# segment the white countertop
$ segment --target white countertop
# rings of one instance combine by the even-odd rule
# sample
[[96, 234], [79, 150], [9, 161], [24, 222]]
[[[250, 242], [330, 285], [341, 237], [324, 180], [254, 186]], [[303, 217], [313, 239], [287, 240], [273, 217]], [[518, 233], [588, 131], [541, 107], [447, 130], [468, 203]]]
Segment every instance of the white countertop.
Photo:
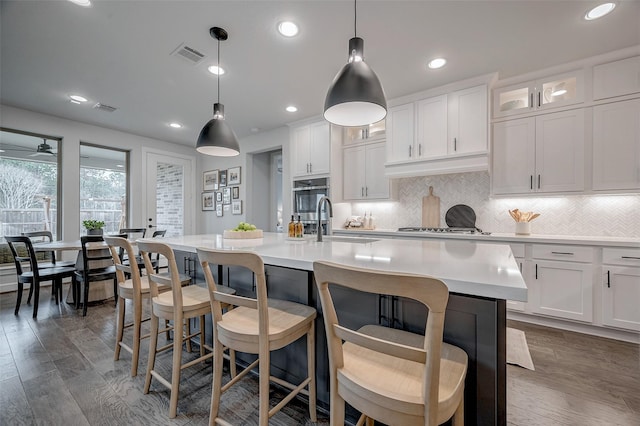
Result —
[[332, 241], [330, 237], [324, 237], [325, 241], [321, 243], [310, 237], [299, 240], [288, 239], [284, 234], [264, 233], [264, 238], [240, 240], [224, 239], [220, 234], [196, 235], [166, 238], [161, 239], [175, 250], [194, 252], [196, 248], [236, 249], [254, 251], [262, 257], [265, 264], [312, 271], [314, 260], [324, 260], [364, 268], [429, 275], [443, 280], [451, 292], [491, 298], [527, 301], [527, 289], [509, 245], [490, 244], [474, 241], [465, 241], [422, 239], [403, 240], [338, 237]]
[[334, 234], [345, 235], [355, 234], [362, 235], [380, 236], [388, 238], [393, 237], [431, 239], [446, 239], [465, 240], [486, 241], [490, 242], [525, 243], [563, 244], [578, 245], [601, 246], [616, 247], [640, 248], [640, 238], [634, 238], [595, 236], [544, 235], [540, 234], [522, 235], [517, 235], [513, 233], [492, 233], [488, 235], [477, 233], [472, 234], [452, 233], [416, 232], [402, 232], [390, 229], [383, 229], [367, 230], [354, 228], [352, 229], [333, 229]]

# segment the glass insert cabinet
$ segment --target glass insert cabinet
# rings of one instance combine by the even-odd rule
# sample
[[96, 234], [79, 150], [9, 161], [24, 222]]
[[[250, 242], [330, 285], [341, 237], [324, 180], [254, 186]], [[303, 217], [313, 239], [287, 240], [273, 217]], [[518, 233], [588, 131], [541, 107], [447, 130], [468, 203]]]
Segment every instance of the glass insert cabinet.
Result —
[[543, 79], [527, 81], [517, 84], [495, 89], [493, 93], [493, 114], [494, 118], [527, 113], [557, 107], [575, 104], [583, 102], [584, 92], [584, 80], [582, 70], [553, 76]]

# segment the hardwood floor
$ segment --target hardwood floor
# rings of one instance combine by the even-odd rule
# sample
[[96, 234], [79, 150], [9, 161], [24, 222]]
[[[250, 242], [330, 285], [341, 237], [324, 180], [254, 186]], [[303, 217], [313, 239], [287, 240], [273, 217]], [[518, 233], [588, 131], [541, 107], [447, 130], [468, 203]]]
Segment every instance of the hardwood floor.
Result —
[[[183, 371], [176, 419], [168, 420], [169, 391], [155, 380], [148, 395], [142, 393], [148, 348], [147, 341], [143, 343], [139, 374], [134, 379], [129, 376], [130, 354], [122, 350], [120, 361], [113, 362], [116, 312], [112, 300], [89, 307], [87, 318], [64, 302], [56, 306], [48, 288], [43, 288], [37, 320], [31, 319], [31, 306], [23, 304], [19, 316], [13, 316], [16, 293], [0, 293], [0, 425], [40, 424], [55, 425], [135, 424], [146, 425], [170, 424], [181, 425], [208, 425], [212, 364], [199, 364]], [[640, 425], [640, 357], [637, 345], [511, 321], [508, 325], [525, 331], [536, 371], [508, 365], [508, 424], [521, 426], [542, 425]], [[235, 425], [257, 425], [257, 381], [251, 377], [224, 394], [221, 415]], [[309, 425], [307, 405], [295, 399], [270, 420], [273, 425]], [[158, 356], [157, 364], [169, 371], [171, 364], [170, 352]], [[277, 389], [272, 389], [272, 403], [281, 396]], [[319, 413], [319, 424], [328, 424], [327, 416]]]

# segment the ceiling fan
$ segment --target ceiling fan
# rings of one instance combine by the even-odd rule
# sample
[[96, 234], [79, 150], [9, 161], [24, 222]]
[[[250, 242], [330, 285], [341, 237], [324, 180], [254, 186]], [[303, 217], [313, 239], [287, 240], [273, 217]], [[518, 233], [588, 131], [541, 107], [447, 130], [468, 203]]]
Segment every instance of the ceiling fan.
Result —
[[30, 157], [48, 155], [56, 155], [56, 153], [52, 151], [52, 146], [48, 144], [46, 139], [43, 139], [43, 143], [38, 145], [35, 153], [29, 155]]

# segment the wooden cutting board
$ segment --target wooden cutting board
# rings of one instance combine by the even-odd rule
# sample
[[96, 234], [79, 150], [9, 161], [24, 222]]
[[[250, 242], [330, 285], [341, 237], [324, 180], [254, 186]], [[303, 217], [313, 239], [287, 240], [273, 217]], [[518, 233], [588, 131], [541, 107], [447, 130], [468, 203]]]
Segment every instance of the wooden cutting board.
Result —
[[429, 186], [429, 195], [424, 197], [422, 201], [422, 227], [435, 228], [440, 228], [440, 197], [433, 195], [433, 186]]

